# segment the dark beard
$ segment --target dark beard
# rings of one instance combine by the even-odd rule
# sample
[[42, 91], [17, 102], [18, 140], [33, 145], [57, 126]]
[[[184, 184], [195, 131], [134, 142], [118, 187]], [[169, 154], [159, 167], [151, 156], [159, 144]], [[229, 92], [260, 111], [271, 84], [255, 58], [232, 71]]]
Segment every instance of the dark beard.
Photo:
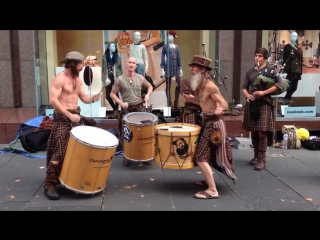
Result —
[[77, 66], [71, 66], [70, 71], [73, 78], [75, 77], [79, 77], [79, 72], [76, 67]]

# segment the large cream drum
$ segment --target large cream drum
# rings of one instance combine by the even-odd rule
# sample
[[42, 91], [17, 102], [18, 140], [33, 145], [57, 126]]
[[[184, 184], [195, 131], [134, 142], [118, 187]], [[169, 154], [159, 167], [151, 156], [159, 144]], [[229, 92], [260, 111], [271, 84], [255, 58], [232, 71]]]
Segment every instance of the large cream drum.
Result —
[[180, 123], [164, 123], [156, 126], [156, 131], [155, 136], [156, 140], [155, 147], [155, 164], [163, 168], [172, 169], [188, 169], [192, 168], [196, 166], [193, 160], [201, 128], [200, 126], [194, 124]]

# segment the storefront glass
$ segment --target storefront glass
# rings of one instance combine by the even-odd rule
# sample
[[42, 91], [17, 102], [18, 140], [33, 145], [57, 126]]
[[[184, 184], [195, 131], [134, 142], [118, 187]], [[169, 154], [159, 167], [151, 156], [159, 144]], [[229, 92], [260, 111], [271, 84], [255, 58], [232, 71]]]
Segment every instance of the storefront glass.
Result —
[[[270, 63], [275, 64], [280, 71], [283, 78], [293, 79], [291, 86], [288, 91], [274, 97], [277, 104], [277, 117], [291, 118], [308, 117], [316, 117], [317, 112], [320, 112], [320, 109], [317, 110], [317, 101], [319, 102], [320, 71], [319, 67], [320, 43], [320, 30], [269, 30], [269, 48], [271, 43], [273, 43], [270, 56]], [[289, 73], [293, 74], [301, 71], [301, 80], [295, 80], [294, 77], [289, 77]], [[298, 40], [294, 43], [295, 47], [289, 47], [294, 40], [295, 34]], [[293, 83], [297, 83], [296, 89], [294, 92], [295, 87]], [[290, 99], [290, 92], [293, 93]]]
[[33, 30], [34, 40], [34, 58], [35, 76], [36, 98], [36, 106], [38, 110], [37, 115], [41, 115], [48, 105], [48, 79], [47, 62], [46, 39], [46, 31], [44, 30]]
[[[148, 54], [148, 74], [151, 78], [157, 87], [150, 97], [150, 104], [153, 104], [153, 109], [163, 109], [167, 104], [166, 91], [166, 87], [160, 66], [163, 46], [167, 43], [167, 30], [45, 30], [34, 30], [35, 60], [35, 64], [37, 84], [37, 105], [40, 115], [42, 114], [41, 109], [49, 108], [43, 112], [47, 115], [52, 114], [53, 110], [49, 105], [48, 89], [54, 76], [64, 70], [63, 66], [60, 62], [64, 59], [66, 54], [71, 51], [78, 51], [84, 54], [86, 58], [91, 60], [92, 80], [84, 79], [84, 68], [80, 74], [80, 77], [83, 82], [83, 86], [87, 94], [93, 95], [99, 92], [103, 89], [100, 101], [90, 104], [84, 104], [79, 99], [79, 104], [82, 116], [95, 117], [106, 117], [106, 112], [111, 112], [112, 108], [107, 99], [106, 89], [102, 84], [102, 68], [103, 56], [111, 41], [116, 43], [120, 64], [121, 73], [123, 73], [125, 64], [128, 54], [119, 50], [118, 37], [124, 33], [130, 37], [129, 42], [133, 43], [133, 38], [134, 32], [140, 32], [142, 44], [145, 44]], [[219, 67], [219, 31], [211, 30], [173, 30], [177, 36], [173, 42], [180, 47], [181, 64], [183, 73], [182, 79], [189, 75], [189, 68], [188, 64], [192, 59], [195, 54], [201, 55], [205, 54], [213, 60], [212, 67]], [[174, 99], [175, 93], [175, 81], [173, 81], [170, 88], [171, 98]], [[180, 106], [183, 106], [183, 100], [180, 94], [179, 99]]]

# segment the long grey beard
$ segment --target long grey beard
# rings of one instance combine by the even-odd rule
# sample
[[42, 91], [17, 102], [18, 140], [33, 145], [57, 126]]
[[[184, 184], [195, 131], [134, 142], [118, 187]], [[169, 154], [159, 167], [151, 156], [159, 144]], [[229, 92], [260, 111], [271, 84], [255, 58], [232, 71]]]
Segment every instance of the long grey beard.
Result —
[[201, 79], [202, 75], [198, 73], [197, 74], [191, 75], [190, 79], [190, 83], [191, 89], [192, 91], [196, 91], [196, 90], [201, 82]]

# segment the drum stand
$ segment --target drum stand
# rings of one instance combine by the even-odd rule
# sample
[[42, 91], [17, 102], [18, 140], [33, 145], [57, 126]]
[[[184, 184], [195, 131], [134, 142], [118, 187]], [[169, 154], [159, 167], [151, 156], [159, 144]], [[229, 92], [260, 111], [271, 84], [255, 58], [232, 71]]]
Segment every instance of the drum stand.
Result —
[[225, 75], [223, 79], [222, 76], [218, 73], [218, 69], [216, 66], [213, 71], [213, 80], [215, 80], [215, 75], [217, 74], [220, 79], [219, 81], [218, 79], [218, 87], [220, 88], [222, 84], [225, 88], [226, 91], [227, 89], [227, 88], [225, 84], [225, 80], [226, 80], [229, 78], [226, 76]]

